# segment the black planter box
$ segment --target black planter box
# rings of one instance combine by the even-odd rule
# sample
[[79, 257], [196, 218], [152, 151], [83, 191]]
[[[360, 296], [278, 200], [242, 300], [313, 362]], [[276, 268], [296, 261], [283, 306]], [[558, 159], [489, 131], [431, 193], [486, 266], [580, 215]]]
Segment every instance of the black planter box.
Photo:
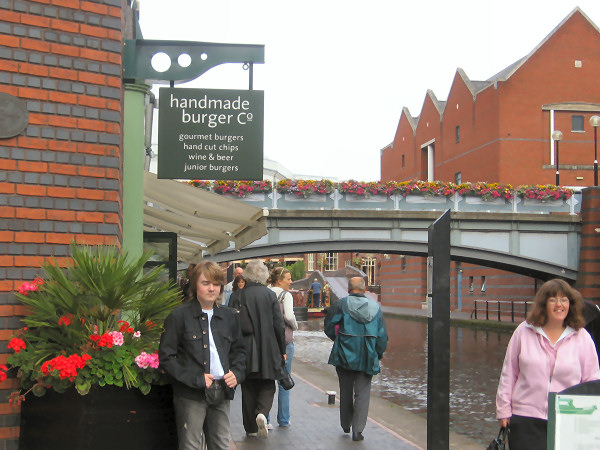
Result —
[[87, 395], [81, 397], [73, 387], [62, 395], [50, 390], [42, 397], [29, 396], [22, 404], [19, 446], [19, 450], [124, 450], [149, 449], [164, 450], [177, 449], [177, 438], [171, 386], [153, 386], [149, 394], [145, 396], [137, 389], [128, 389], [111, 386], [100, 387], [94, 386]]

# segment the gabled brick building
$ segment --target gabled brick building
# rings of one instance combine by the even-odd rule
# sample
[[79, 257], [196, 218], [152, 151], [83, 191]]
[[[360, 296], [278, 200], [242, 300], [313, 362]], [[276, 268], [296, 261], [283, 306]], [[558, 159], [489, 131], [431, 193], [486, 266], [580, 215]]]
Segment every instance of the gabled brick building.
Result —
[[597, 79], [600, 68], [600, 29], [577, 7], [529, 54], [485, 81], [471, 81], [462, 69], [458, 69], [446, 101], [439, 101], [431, 91], [427, 92], [420, 115], [413, 118], [407, 108], [403, 109], [393, 143], [381, 151], [381, 180], [431, 179], [454, 182], [458, 176], [464, 181], [482, 181], [518, 184], [553, 184], [555, 180], [554, 148], [551, 136], [553, 130], [561, 130], [564, 136], [560, 144], [560, 184], [572, 186], [588, 186], [593, 184], [593, 129], [589, 123], [589, 118], [600, 113], [600, 86]]
[[[527, 184], [555, 184], [555, 145], [551, 135], [554, 130], [561, 130], [564, 138], [559, 142], [560, 184], [570, 186], [593, 186], [594, 132], [589, 120], [592, 115], [600, 115], [600, 30], [579, 8], [575, 8], [562, 22], [527, 55], [485, 81], [471, 81], [462, 69], [457, 70], [446, 101], [439, 101], [432, 91], [427, 91], [420, 114], [414, 118], [406, 107], [402, 111], [393, 142], [381, 151], [381, 180], [407, 180], [412, 179], [472, 182], [482, 181], [516, 185]], [[458, 298], [462, 299], [462, 309], [471, 310], [474, 299], [531, 300], [538, 280], [493, 269], [452, 263], [452, 309], [458, 306]], [[425, 264], [422, 258], [393, 256], [388, 260], [383, 260], [380, 273], [383, 305], [419, 307], [425, 298], [426, 288]]]

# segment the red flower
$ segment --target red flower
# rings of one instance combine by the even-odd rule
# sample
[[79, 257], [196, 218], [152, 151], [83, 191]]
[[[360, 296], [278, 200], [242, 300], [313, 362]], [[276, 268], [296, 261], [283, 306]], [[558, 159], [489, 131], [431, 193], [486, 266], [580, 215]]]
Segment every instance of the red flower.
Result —
[[68, 315], [64, 315], [59, 319], [58, 324], [59, 325], [63, 325], [67, 326], [71, 324], [73, 318], [73, 314], [66, 314]]
[[90, 355], [85, 354], [81, 356], [74, 354], [66, 358], [63, 354], [43, 363], [41, 367], [41, 370], [44, 375], [49, 376], [54, 375], [53, 371], [58, 371], [58, 375], [60, 379], [68, 379], [72, 382], [77, 375], [77, 370], [85, 367], [85, 362], [91, 359]]
[[120, 329], [119, 331], [122, 332], [127, 331], [130, 326], [131, 325], [127, 322], [123, 320], [120, 320], [117, 322], [121, 324]]
[[13, 338], [8, 344], [7, 347], [14, 350], [16, 354], [17, 353], [20, 353], [21, 349], [26, 349], [26, 343], [21, 339], [17, 338]]

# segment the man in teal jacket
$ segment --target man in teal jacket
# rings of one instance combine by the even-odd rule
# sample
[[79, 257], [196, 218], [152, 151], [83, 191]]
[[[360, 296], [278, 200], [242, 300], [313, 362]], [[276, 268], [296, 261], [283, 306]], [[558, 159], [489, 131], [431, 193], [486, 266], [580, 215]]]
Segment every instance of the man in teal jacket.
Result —
[[352, 440], [361, 442], [364, 438], [362, 434], [366, 424], [370, 400], [371, 377], [380, 371], [379, 361], [382, 357], [387, 345], [388, 336], [385, 327], [383, 313], [379, 305], [365, 296], [365, 280], [361, 277], [352, 277], [348, 283], [348, 290], [350, 295], [334, 303], [326, 315], [324, 330], [327, 336], [334, 341], [328, 363], [336, 366], [340, 388], [340, 421], [343, 431], [348, 434], [352, 428]]

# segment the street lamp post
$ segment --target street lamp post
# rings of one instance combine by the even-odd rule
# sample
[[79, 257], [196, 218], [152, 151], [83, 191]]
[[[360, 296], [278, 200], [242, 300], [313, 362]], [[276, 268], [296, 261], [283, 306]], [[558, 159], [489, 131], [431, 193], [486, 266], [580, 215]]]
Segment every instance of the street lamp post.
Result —
[[600, 116], [595, 115], [590, 118], [590, 123], [594, 130], [594, 186], [598, 187], [598, 171], [597, 148], [597, 128], [600, 124]]
[[559, 171], [559, 142], [563, 137], [562, 131], [556, 130], [552, 133], [552, 138], [555, 142], [555, 155], [556, 177], [556, 183], [555, 181], [556, 186], [559, 186], [559, 180], [560, 176]]

